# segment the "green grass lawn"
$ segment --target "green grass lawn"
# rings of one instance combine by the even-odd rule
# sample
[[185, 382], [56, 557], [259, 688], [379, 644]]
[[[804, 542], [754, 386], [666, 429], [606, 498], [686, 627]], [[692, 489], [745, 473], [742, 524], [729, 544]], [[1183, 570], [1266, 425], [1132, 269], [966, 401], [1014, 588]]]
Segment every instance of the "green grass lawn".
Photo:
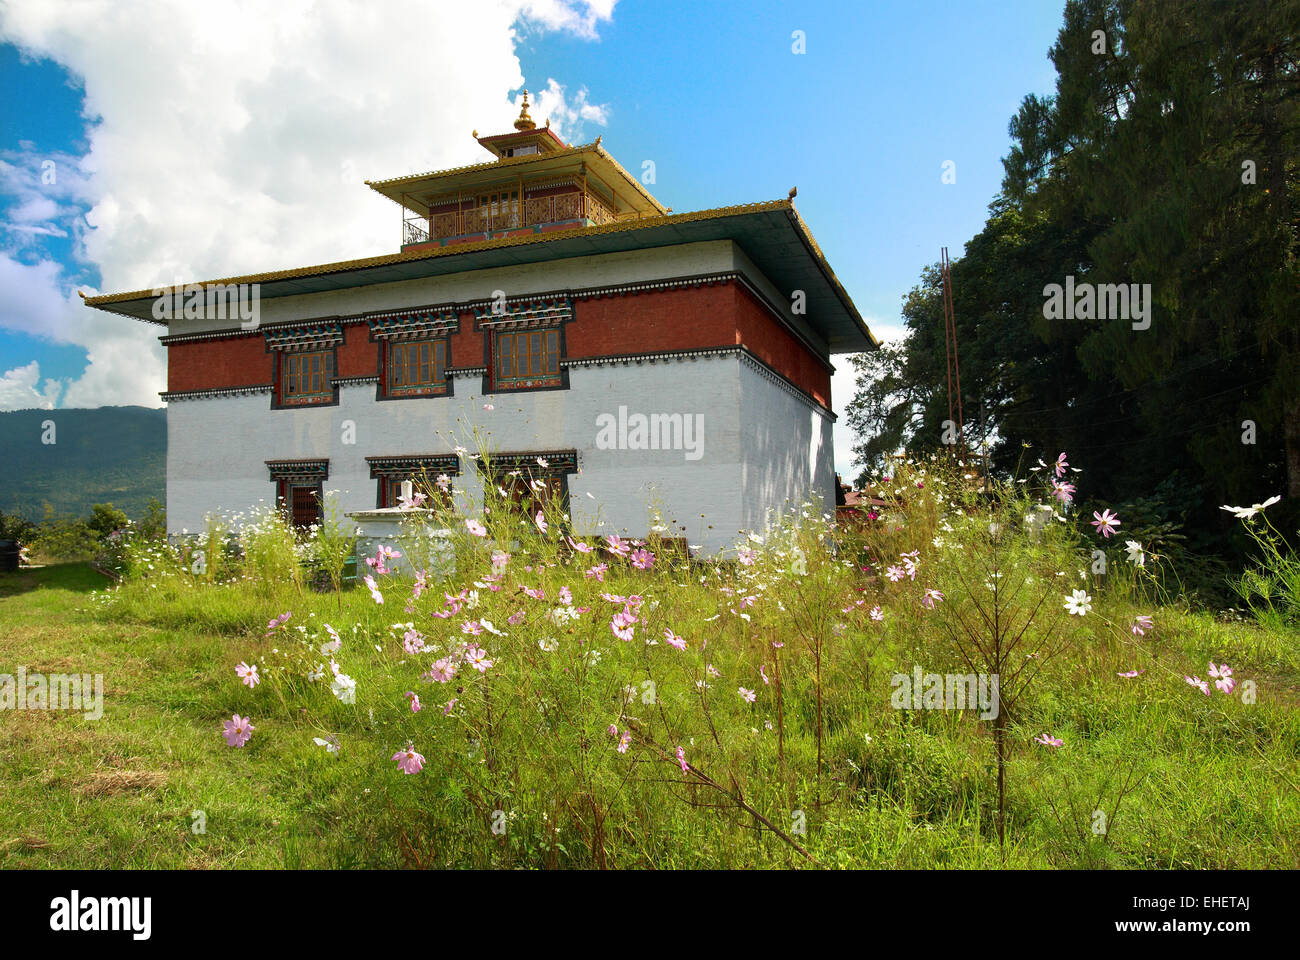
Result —
[[[293, 775], [302, 758], [267, 755], [267, 769], [252, 769], [214, 736], [220, 674], [224, 673], [232, 637], [138, 623], [105, 620], [91, 605], [91, 591], [105, 589], [106, 580], [83, 564], [68, 564], [0, 576], [0, 670], [11, 672], [20, 663], [30, 671], [104, 674], [104, 719], [86, 721], [79, 712], [10, 710], [0, 717], [0, 770], [5, 781], [0, 809], [0, 866], [88, 868], [271, 867], [288, 863], [289, 835], [300, 818], [322, 812], [313, 791], [330, 811], [346, 806], [319, 778], [299, 779]], [[193, 834], [191, 813], [204, 810], [209, 821], [206, 835]]]
[[[452, 782], [419, 784], [381, 765], [386, 753], [351, 745], [335, 757], [313, 745], [309, 706], [250, 706], [260, 693], [234, 685], [231, 664], [271, 652], [261, 633], [271, 603], [240, 616], [235, 586], [211, 588], [227, 600], [205, 608], [214, 623], [195, 631], [193, 610], [162, 603], [135, 615], [91, 602], [106, 581], [83, 564], [29, 570], [0, 578], [0, 671], [103, 673], [104, 719], [57, 711], [9, 711], [0, 717], [0, 867], [73, 868], [593, 865], [588, 835], [574, 848], [512, 847], [491, 834]], [[859, 724], [833, 721], [824, 809], [810, 809], [803, 845], [822, 865], [861, 867], [997, 866], [1294, 867], [1300, 865], [1300, 805], [1296, 757], [1300, 739], [1295, 652], [1268, 641], [1257, 627], [1166, 611], [1165, 656], [1195, 661], [1231, 654], [1241, 675], [1255, 667], [1261, 703], [1247, 719], [1216, 716], [1196, 695], [1119, 710], [1102, 689], [1084, 689], [1073, 703], [1048, 696], [1035, 710], [1089, 741], [1086, 751], [1022, 752], [1013, 766], [1009, 846], [1004, 859], [991, 832], [988, 739], [958, 717], [920, 713], [905, 725], [881, 711]], [[604, 861], [614, 866], [782, 866], [806, 861], [731, 811], [706, 808], [703, 798], [666, 793], [604, 835]], [[1128, 763], [1147, 773], [1111, 825], [1108, 846], [1087, 830], [1097, 794]], [[255, 715], [256, 737], [246, 750], [229, 749], [218, 734], [219, 720], [235, 710]], [[310, 595], [295, 606], [338, 618], [335, 598]], [[363, 590], [346, 594], [345, 612], [367, 619], [373, 606]], [[392, 717], [374, 723], [364, 713], [354, 721], [356, 737], [368, 738]], [[204, 812], [205, 833], [192, 832], [195, 810]]]

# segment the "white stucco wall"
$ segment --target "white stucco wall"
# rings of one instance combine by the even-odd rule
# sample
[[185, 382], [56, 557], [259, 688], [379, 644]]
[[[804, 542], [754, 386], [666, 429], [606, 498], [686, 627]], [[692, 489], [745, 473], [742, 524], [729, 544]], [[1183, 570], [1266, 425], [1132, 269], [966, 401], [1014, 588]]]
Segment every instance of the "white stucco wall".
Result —
[[741, 520], [745, 530], [762, 530], [769, 510], [787, 511], [797, 508], [812, 494], [821, 494], [824, 512], [834, 510], [834, 457], [830, 416], [751, 363], [741, 362], [740, 389], [743, 511]]
[[[376, 401], [374, 382], [340, 386], [338, 406], [272, 410], [270, 392], [172, 401], [168, 408], [168, 520], [170, 532], [199, 531], [208, 512], [236, 513], [275, 499], [265, 460], [329, 458], [328, 490], [336, 490], [345, 512], [374, 508], [377, 482], [370, 478], [365, 456], [448, 454], [457, 444], [475, 450], [474, 427], [481, 427], [491, 450], [514, 452], [577, 449], [581, 473], [568, 478], [574, 527], [581, 532], [646, 535], [651, 504], [658, 504], [676, 533], [710, 552], [731, 543], [744, 521], [745, 504], [740, 494], [745, 451], [741, 423], [743, 361], [734, 354], [713, 357], [570, 367], [570, 389], [480, 396], [481, 377], [456, 378], [453, 397]], [[599, 449], [597, 417], [604, 413], [617, 417], [620, 404], [631, 414], [678, 414], [704, 417], [699, 460], [688, 459], [686, 450]], [[482, 502], [478, 467], [466, 460], [454, 485], [470, 503]], [[354, 423], [354, 444], [343, 444], [345, 422]]]

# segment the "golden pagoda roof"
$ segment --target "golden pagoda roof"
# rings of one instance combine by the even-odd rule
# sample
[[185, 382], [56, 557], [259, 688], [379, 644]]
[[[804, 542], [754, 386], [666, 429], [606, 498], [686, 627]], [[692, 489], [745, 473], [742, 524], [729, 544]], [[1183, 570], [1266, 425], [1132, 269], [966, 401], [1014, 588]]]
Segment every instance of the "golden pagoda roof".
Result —
[[[532, 179], [549, 175], [585, 173], [605, 186], [616, 202], [615, 215], [626, 216], [663, 215], [668, 209], [652, 195], [602, 147], [599, 139], [589, 144], [563, 147], [538, 154], [504, 158], [449, 169], [365, 182], [372, 189], [422, 217], [429, 216], [429, 201], [462, 190], [470, 193], [497, 185], [504, 185], [522, 176]], [[532, 135], [541, 137], [542, 133], [534, 131]], [[545, 134], [554, 137], [547, 128]]]

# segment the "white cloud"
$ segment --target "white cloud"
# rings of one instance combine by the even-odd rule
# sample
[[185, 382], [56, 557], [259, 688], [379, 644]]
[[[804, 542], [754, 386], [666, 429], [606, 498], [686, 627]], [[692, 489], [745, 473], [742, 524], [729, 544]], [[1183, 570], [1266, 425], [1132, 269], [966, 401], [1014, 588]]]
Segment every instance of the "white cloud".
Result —
[[595, 38], [598, 21], [610, 19], [617, 0], [589, 0], [583, 3], [569, 3], [562, 0], [527, 0], [522, 6], [522, 16], [525, 22], [536, 24], [547, 29], [571, 32], [586, 38]]
[[[57, 158], [57, 182], [45, 184], [34, 144], [0, 155], [0, 187], [13, 201], [10, 230], [0, 232], [0, 298], [22, 303], [0, 317], [0, 324], [89, 349], [90, 365], [64, 396], [64, 404], [156, 403], [164, 378], [156, 327], [83, 307], [75, 293], [76, 276], [30, 255], [39, 238], [70, 232], [77, 241], [75, 256], [98, 268], [106, 291], [122, 291], [393, 252], [400, 242], [398, 210], [361, 182], [488, 159], [469, 133], [507, 131], [518, 111], [509, 94], [526, 84], [514, 48], [521, 30], [558, 30], [593, 39], [599, 24], [610, 19], [615, 0], [493, 0], [489, 2], [398, 0], [375, 5], [331, 0], [197, 4], [142, 0], [128, 4], [89, 0], [74, 7], [31, 0], [0, 6], [0, 39], [62, 65], [84, 81], [87, 153], [81, 158]], [[566, 139], [580, 135], [583, 122], [605, 123], [608, 109], [548, 78], [531, 113]]]
[[9, 370], [0, 375], [0, 411], [7, 411], [31, 409], [54, 409], [64, 384], [59, 380], [45, 379], [43, 388], [38, 386], [40, 378], [38, 361], [32, 361], [27, 365]]
[[[590, 122], [603, 126], [608, 123], [610, 109], [608, 105], [600, 105], [588, 102], [589, 92], [584, 86], [571, 96], [566, 95], [566, 87], [549, 77], [547, 87], [535, 93], [530, 90], [530, 115], [541, 124], [549, 117], [554, 129], [567, 131], [567, 139], [571, 142], [583, 141], [585, 123]], [[522, 98], [518, 97], [516, 101], [516, 107]]]
[[[847, 421], [847, 407], [856, 390], [856, 374], [848, 355], [833, 357], [836, 370], [832, 377], [831, 393], [832, 397], [832, 408], [838, 418], [833, 430], [833, 442], [835, 469], [843, 482], [852, 485], [861, 468], [855, 465], [853, 450], [854, 438]], [[890, 323], [868, 318], [867, 323], [874, 335], [881, 341], [895, 341], [903, 339], [907, 334], [906, 327], [897, 323]]]
[[[69, 384], [62, 396], [63, 407], [93, 407], [105, 405], [159, 406], [159, 392], [165, 389], [165, 371], [162, 346], [158, 343], [159, 327], [86, 308], [75, 291], [69, 288], [61, 265], [47, 259], [30, 265], [0, 254], [0, 292], [6, 307], [0, 314], [0, 327], [40, 336], [55, 343], [85, 347], [89, 363], [81, 378]], [[36, 368], [35, 362], [21, 369]]]

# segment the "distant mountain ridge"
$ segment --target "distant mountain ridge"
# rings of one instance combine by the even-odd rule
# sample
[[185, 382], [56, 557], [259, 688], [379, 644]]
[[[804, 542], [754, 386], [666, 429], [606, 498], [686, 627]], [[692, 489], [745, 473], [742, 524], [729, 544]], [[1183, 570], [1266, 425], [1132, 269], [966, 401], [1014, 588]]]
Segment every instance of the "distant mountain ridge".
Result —
[[[92, 504], [110, 502], [138, 520], [151, 496], [165, 500], [166, 439], [166, 409], [125, 406], [88, 409], [31, 410], [0, 412], [0, 510], [39, 521], [48, 502], [57, 514], [88, 515]], [[54, 424], [53, 443], [43, 443], [47, 420]]]

